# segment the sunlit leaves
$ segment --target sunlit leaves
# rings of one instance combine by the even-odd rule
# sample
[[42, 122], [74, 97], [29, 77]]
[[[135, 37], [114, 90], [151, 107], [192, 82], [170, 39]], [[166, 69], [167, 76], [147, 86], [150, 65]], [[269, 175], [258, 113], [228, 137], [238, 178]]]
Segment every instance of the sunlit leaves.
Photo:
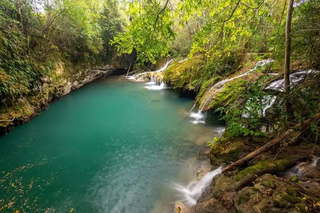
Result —
[[169, 51], [169, 47], [170, 41], [174, 38], [175, 34], [173, 30], [173, 19], [171, 11], [167, 7], [164, 1], [161, 5], [156, 1], [151, 0], [149, 1], [135, 1], [129, 3], [127, 12], [130, 18], [130, 22], [124, 33], [115, 37], [112, 43], [117, 47], [119, 53], [130, 53], [135, 50], [138, 54], [138, 61], [143, 62], [149, 61], [153, 63], [158, 59], [167, 55]]

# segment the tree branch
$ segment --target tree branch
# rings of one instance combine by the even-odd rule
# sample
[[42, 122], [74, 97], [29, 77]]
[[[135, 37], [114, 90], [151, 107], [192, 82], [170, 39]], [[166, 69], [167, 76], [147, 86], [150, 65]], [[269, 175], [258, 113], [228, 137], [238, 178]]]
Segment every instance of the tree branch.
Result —
[[164, 7], [163, 7], [157, 15], [153, 26], [155, 32], [155, 28], [160, 16], [160, 14], [164, 12], [169, 2], [169, 0], [166, 0]]

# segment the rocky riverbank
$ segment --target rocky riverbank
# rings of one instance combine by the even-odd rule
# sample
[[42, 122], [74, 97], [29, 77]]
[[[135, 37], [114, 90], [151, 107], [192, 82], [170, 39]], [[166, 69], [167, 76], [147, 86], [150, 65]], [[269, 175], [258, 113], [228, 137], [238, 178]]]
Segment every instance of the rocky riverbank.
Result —
[[[210, 185], [203, 194], [196, 205], [195, 212], [199, 213], [216, 212], [246, 212], [250, 213], [263, 212], [320, 212], [320, 201], [320, 185], [319, 181], [320, 175], [320, 165], [317, 158], [310, 156], [310, 144], [302, 141], [300, 141], [293, 145], [283, 148], [283, 144], [272, 148], [247, 162], [243, 165], [229, 172], [215, 177]], [[210, 154], [211, 163], [216, 166], [223, 162], [228, 164], [239, 159], [262, 145], [263, 141], [255, 139], [238, 138], [240, 139], [229, 141], [225, 141], [215, 145]], [[314, 153], [320, 153], [320, 146], [316, 145], [313, 148]]]
[[[196, 102], [200, 105], [200, 112], [220, 108], [223, 116], [227, 123], [226, 131], [222, 138], [213, 140], [209, 143], [211, 148], [210, 159], [213, 168], [217, 168], [223, 164], [229, 165], [261, 147], [288, 129], [305, 120], [312, 117], [317, 111], [319, 102], [315, 101], [319, 99], [316, 83], [319, 78], [318, 71], [306, 69], [297, 65], [296, 70], [290, 75], [293, 91], [290, 97], [297, 114], [301, 120], [288, 125], [285, 110], [282, 106], [285, 99], [283, 92], [283, 82], [281, 71], [277, 67], [272, 65], [273, 60], [251, 61], [246, 61], [234, 66], [230, 74], [223, 77], [213, 75], [213, 77], [202, 80], [200, 86], [198, 80], [203, 73], [207, 66], [199, 55], [194, 60], [190, 59], [181, 63], [174, 63], [164, 75], [164, 81], [171, 84], [176, 88], [182, 90], [192, 90], [197, 92]], [[294, 128], [290, 137], [282, 140], [276, 145], [239, 165], [232, 170], [214, 177], [210, 186], [203, 192], [196, 205], [188, 208], [188, 203], [178, 203], [175, 211], [181, 213], [188, 212], [204, 213], [243, 212], [249, 213], [290, 212], [320, 212], [320, 166], [319, 162], [320, 148], [317, 144], [318, 138], [319, 122], [315, 122], [304, 131]]]
[[40, 114], [43, 109], [49, 107], [49, 104], [58, 99], [81, 87], [86, 84], [91, 82], [97, 79], [103, 78], [107, 76], [116, 70], [110, 65], [108, 65], [101, 67], [97, 67], [93, 69], [83, 69], [74, 75], [65, 75], [65, 69], [63, 63], [58, 63], [52, 73], [51, 77], [43, 77], [38, 85], [35, 85], [32, 93], [27, 96], [21, 97], [14, 103], [9, 106], [2, 105], [0, 109], [0, 136], [9, 133], [14, 127], [30, 121], [30, 119]]

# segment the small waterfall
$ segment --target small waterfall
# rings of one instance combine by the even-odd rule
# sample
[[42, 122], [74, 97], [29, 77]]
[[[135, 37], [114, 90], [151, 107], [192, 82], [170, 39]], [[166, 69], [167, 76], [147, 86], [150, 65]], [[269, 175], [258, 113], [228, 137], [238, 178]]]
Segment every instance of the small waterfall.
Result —
[[[260, 61], [256, 63], [256, 66], [252, 69], [244, 73], [234, 77], [227, 79], [221, 81], [215, 84], [205, 93], [206, 99], [204, 103], [201, 108], [201, 112], [202, 111], [208, 107], [208, 105], [213, 99], [216, 93], [220, 90], [224, 88], [225, 84], [235, 79], [240, 78], [247, 75], [252, 72], [265, 65], [274, 61], [275, 60], [269, 59], [261, 61]], [[214, 91], [217, 91], [213, 94], [210, 93]]]
[[211, 183], [213, 178], [218, 175], [221, 174], [222, 170], [222, 165], [218, 168], [208, 173], [198, 182], [193, 182], [186, 187], [175, 183], [174, 182], [172, 187], [178, 192], [179, 192], [179, 196], [181, 196], [181, 200], [186, 206], [191, 207], [195, 206], [198, 200], [204, 191]]
[[162, 72], [165, 71], [172, 61], [172, 59], [168, 61], [163, 67], [158, 70], [154, 71], [150, 71], [136, 74], [129, 76], [127, 79], [138, 82], [146, 82], [146, 80], [148, 80], [150, 81], [146, 84], [149, 85], [156, 85], [157, 83], [161, 83], [162, 79]]
[[319, 165], [318, 166], [320, 158], [320, 157], [314, 156], [313, 157], [311, 163], [309, 162], [303, 162], [296, 165], [295, 166], [288, 170], [283, 173], [283, 176], [291, 178], [291, 177], [295, 176], [299, 177], [303, 176], [308, 175], [308, 172], [313, 169], [317, 169], [314, 167], [318, 167]]
[[[277, 96], [269, 95], [265, 95], [262, 99], [261, 101], [262, 107], [261, 111], [258, 112], [259, 115], [265, 118], [267, 109], [271, 108], [275, 102], [277, 98]], [[251, 113], [253, 109], [250, 106], [250, 102], [252, 102], [252, 99], [249, 99], [246, 104], [246, 111], [245, 109], [242, 115], [243, 118], [250, 118], [251, 116], [250, 111]]]
[[172, 59], [168, 61], [163, 67], [156, 71], [153, 72], [161, 72], [166, 70], [169, 65], [173, 60], [174, 59]]
[[288, 170], [284, 172], [282, 176], [292, 178], [290, 177], [297, 176], [302, 176], [303, 170], [301, 169], [301, 165], [299, 164], [297, 165], [296, 165]]
[[[169, 60], [162, 68], [156, 71], [152, 72], [150, 72], [151, 76], [150, 78], [150, 82], [147, 82], [146, 85], [148, 85], [143, 88], [146, 88], [148, 90], [160, 90], [166, 89], [170, 88], [166, 86], [164, 82], [162, 82], [162, 78], [159, 78], [159, 73], [161, 73], [166, 70], [169, 65], [172, 61], [173, 60]], [[157, 84], [157, 82], [160, 82], [160, 84]]]
[[[144, 87], [145, 88], [148, 90], [161, 90], [169, 88], [170, 87], [167, 87], [162, 81], [160, 85], [155, 84], [157, 83], [153, 84], [151, 82], [146, 83], [149, 85]], [[149, 84], [151, 83], [151, 85]]]
[[273, 105], [275, 102], [277, 98], [277, 96], [269, 95], [267, 95], [263, 97], [262, 103], [263, 107], [262, 112], [262, 116], [265, 117], [266, 115], [266, 110], [273, 106]]
[[200, 124], [198, 123], [205, 124], [205, 122], [206, 112], [203, 112], [200, 110], [199, 109], [197, 113], [193, 112], [190, 113], [189, 117], [193, 118], [195, 119], [191, 121], [191, 123], [196, 124]]
[[[312, 75], [319, 73], [319, 71], [313, 70], [306, 70], [304, 71], [300, 71], [290, 74], [290, 87], [292, 88], [301, 82], [306, 78]], [[272, 90], [282, 92], [284, 92], [284, 79], [280, 79], [270, 83], [265, 89], [268, 90]]]
[[320, 157], [314, 156], [313, 155], [312, 164], [311, 162], [312, 167], [317, 167], [320, 159]]

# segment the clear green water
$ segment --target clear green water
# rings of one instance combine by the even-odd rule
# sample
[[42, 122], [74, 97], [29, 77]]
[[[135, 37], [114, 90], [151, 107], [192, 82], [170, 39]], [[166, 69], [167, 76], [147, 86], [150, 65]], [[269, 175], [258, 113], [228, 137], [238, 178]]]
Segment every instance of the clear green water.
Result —
[[184, 118], [192, 105], [192, 100], [181, 98], [172, 90], [150, 91], [143, 89], [143, 85], [119, 81], [99, 81], [86, 86], [52, 104], [49, 109], [28, 123], [16, 128], [10, 134], [0, 138], [0, 212], [12, 212], [16, 210], [23, 212], [69, 212], [70, 208], [76, 212], [137, 213], [160, 212], [172, 212], [175, 199], [175, 192], [167, 186], [173, 182], [186, 183], [194, 178], [195, 169], [198, 164], [199, 144], [213, 137], [216, 133], [218, 124], [212, 116], [210, 125], [194, 125]]

